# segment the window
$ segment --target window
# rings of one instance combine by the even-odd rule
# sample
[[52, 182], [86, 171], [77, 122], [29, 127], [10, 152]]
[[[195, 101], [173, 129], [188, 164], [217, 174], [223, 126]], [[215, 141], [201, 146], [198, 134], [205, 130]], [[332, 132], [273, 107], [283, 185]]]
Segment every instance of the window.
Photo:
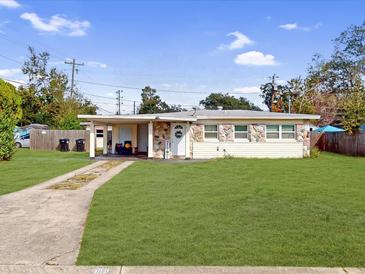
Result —
[[248, 137], [247, 125], [235, 125], [234, 131], [235, 139], [247, 139]]
[[295, 137], [295, 126], [293, 125], [282, 125], [281, 136], [282, 139], [294, 139]]
[[103, 130], [97, 129], [96, 132], [96, 137], [103, 137]]
[[279, 139], [280, 135], [280, 126], [278, 125], [267, 125], [266, 128], [266, 138], [269, 139]]
[[22, 136], [21, 135], [21, 139], [25, 140], [30, 139], [30, 134], [28, 133], [26, 134]]
[[295, 125], [267, 125], [266, 128], [266, 138], [269, 139], [294, 139], [295, 137]]
[[204, 128], [204, 135], [206, 139], [217, 139], [218, 137], [218, 126], [216, 125], [205, 125]]

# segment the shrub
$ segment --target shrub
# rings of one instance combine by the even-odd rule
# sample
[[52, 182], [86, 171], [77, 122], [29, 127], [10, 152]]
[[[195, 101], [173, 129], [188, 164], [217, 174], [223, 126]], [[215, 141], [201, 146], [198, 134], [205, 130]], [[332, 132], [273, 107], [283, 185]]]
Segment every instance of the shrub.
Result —
[[321, 152], [317, 147], [313, 147], [310, 151], [310, 158], [315, 158], [319, 157]]
[[14, 130], [17, 122], [21, 117], [22, 112], [21, 109], [21, 99], [19, 95], [18, 95], [14, 86], [0, 79], [0, 160], [10, 160], [15, 150], [14, 135]]

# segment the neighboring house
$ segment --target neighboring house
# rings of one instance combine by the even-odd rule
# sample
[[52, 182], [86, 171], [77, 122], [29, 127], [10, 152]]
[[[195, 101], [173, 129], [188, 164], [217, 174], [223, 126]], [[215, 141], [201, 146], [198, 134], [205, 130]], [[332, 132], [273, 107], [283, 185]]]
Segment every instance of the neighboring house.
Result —
[[169, 158], [202, 159], [231, 156], [236, 157], [279, 158], [285, 157], [300, 158], [309, 155], [310, 144], [309, 133], [311, 121], [320, 119], [320, 115], [293, 114], [243, 110], [198, 110], [181, 112], [154, 114], [122, 115], [81, 115], [77, 116], [90, 122], [90, 158], [95, 157], [95, 127], [103, 126], [105, 133], [110, 125], [112, 129], [111, 140], [104, 134], [104, 154], [108, 154], [107, 142], [111, 143], [111, 153], [130, 154], [137, 154], [144, 153], [150, 158], [164, 159]]

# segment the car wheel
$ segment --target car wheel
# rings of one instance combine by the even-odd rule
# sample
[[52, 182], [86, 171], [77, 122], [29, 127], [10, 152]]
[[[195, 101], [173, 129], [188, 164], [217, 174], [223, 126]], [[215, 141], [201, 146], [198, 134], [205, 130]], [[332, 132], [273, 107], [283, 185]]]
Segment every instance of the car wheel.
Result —
[[15, 143], [17, 144], [15, 144], [17, 148], [21, 148], [22, 147], [21, 143], [17, 142]]

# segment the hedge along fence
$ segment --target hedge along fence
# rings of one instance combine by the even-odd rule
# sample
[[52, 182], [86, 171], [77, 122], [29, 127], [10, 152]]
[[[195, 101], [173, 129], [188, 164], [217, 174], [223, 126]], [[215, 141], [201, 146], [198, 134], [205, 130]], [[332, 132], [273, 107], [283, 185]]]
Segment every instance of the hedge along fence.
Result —
[[59, 150], [59, 139], [63, 139], [65, 138], [69, 139], [69, 149], [76, 151], [76, 139], [85, 139], [85, 151], [89, 151], [89, 131], [83, 130], [52, 130], [32, 129], [30, 132], [30, 149], [35, 150]]
[[365, 132], [359, 132], [353, 135], [348, 135], [344, 132], [330, 133], [317, 133], [311, 132], [311, 146], [317, 146], [320, 150], [354, 156], [365, 156]]

